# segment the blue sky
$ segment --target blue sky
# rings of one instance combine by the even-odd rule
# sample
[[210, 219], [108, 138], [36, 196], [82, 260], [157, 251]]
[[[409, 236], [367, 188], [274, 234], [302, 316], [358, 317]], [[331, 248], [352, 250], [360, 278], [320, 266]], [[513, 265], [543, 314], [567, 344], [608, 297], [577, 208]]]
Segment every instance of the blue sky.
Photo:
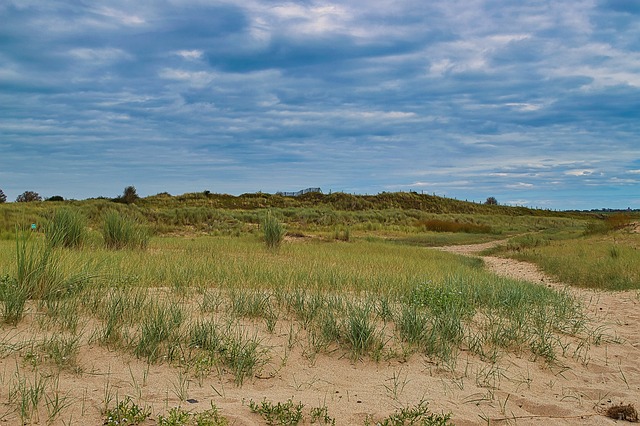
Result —
[[410, 190], [478, 201], [494, 195], [500, 203], [557, 209], [640, 208], [640, 2], [627, 0], [522, 1], [518, 0], [376, 0], [279, 2], [270, 0], [222, 1], [188, 0], [90, 1], [0, 0], [0, 186], [10, 201], [26, 190], [78, 199], [120, 195], [125, 186], [134, 185], [143, 197], [165, 191], [175, 194], [208, 190], [219, 193], [292, 191], [308, 187], [362, 194]]

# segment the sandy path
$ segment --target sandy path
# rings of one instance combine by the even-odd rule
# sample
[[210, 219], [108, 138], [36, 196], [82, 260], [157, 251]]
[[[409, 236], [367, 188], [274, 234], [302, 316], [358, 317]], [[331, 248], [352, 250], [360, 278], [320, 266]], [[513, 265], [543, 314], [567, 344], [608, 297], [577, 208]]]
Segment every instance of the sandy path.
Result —
[[[512, 259], [489, 256], [478, 256], [483, 259], [488, 269], [499, 275], [515, 279], [527, 281], [535, 283], [544, 283], [551, 287], [562, 288], [566, 288], [567, 286], [555, 280], [538, 269], [536, 265], [530, 263]], [[437, 248], [440, 250], [462, 255], [477, 256], [479, 252], [499, 245], [505, 242], [504, 240], [472, 245], [446, 246]]]
[[[476, 256], [482, 258], [487, 268], [498, 275], [546, 286], [570, 293], [583, 303], [592, 322], [600, 330], [606, 332], [605, 343], [591, 348], [582, 360], [584, 369], [575, 375], [575, 391], [582, 397], [591, 397], [594, 412], [602, 412], [603, 402], [610, 402], [638, 405], [640, 393], [640, 292], [635, 291], [617, 292], [594, 291], [576, 288], [557, 281], [543, 272], [534, 264], [513, 259], [478, 255], [482, 251], [500, 244], [505, 242], [504, 240], [472, 245], [446, 246], [437, 249], [466, 256]], [[587, 424], [585, 419], [542, 419], [529, 418], [525, 416], [518, 420], [518, 424], [580, 424]], [[562, 411], [561, 404], [546, 404], [549, 413]], [[614, 385], [612, 366], [618, 370], [618, 374], [624, 382]], [[597, 418], [593, 424], [607, 424], [609, 418]], [[606, 395], [604, 399], [594, 400], [596, 394], [600, 397]], [[536, 399], [545, 399], [543, 395], [536, 395]]]

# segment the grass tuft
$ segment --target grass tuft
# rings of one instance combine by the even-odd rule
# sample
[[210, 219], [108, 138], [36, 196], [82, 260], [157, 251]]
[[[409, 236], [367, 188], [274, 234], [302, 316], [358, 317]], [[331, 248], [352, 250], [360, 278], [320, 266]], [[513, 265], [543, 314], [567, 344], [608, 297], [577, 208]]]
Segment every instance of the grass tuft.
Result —
[[135, 220], [127, 216], [123, 216], [118, 212], [114, 210], [110, 210], [105, 214], [103, 226], [102, 230], [105, 246], [110, 249], [143, 249], [147, 247], [150, 236], [148, 230]]
[[279, 248], [284, 238], [286, 231], [284, 225], [282, 225], [269, 209], [262, 222], [263, 232], [264, 238], [267, 248], [274, 250]]

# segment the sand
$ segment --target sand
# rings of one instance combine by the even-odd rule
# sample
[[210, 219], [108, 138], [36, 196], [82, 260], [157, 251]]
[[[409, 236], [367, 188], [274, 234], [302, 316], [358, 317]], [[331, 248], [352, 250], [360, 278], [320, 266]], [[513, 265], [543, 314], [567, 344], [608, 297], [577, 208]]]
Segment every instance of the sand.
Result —
[[[352, 360], [349, 355], [338, 350], [329, 354], [309, 355], [302, 344], [286, 349], [292, 325], [279, 321], [275, 332], [262, 342], [270, 348], [271, 359], [256, 377], [247, 379], [242, 386], [236, 386], [230, 373], [218, 372], [201, 379], [185, 376], [177, 369], [165, 364], [149, 365], [130, 355], [93, 344], [82, 344], [76, 364], [81, 371], [66, 368], [46, 379], [50, 395], [56, 388], [66, 407], [48, 423], [56, 425], [102, 425], [104, 407], [128, 395], [141, 405], [151, 407], [152, 415], [144, 424], [154, 425], [159, 414], [165, 414], [169, 408], [179, 406], [188, 410], [203, 411], [213, 402], [233, 425], [264, 425], [265, 421], [248, 409], [249, 400], [283, 402], [289, 399], [305, 404], [305, 424], [309, 424], [309, 409], [325, 406], [338, 425], [363, 425], [368, 418], [374, 424], [400, 408], [427, 401], [432, 412], [450, 412], [455, 425], [509, 424], [528, 425], [604, 425], [621, 423], [602, 415], [608, 407], [622, 403], [640, 406], [640, 298], [638, 292], [598, 292], [569, 288], [544, 275], [532, 264], [494, 257], [484, 257], [485, 264], [494, 272], [541, 285], [567, 290], [584, 302], [593, 325], [603, 336], [599, 345], [592, 344], [582, 348], [574, 347], [554, 364], [532, 359], [530, 354], [507, 354], [496, 364], [489, 364], [465, 351], [460, 352], [454, 363], [438, 364], [416, 353], [404, 360]], [[52, 370], [41, 366], [36, 369], [28, 362], [28, 347], [18, 351], [10, 350], [8, 342], [29, 341], [37, 327], [37, 314], [33, 308], [17, 328], [3, 326], [0, 333], [0, 392], [0, 424], [20, 424], [15, 402], [9, 403], [21, 380], [28, 384]], [[46, 424], [52, 409], [51, 404], [41, 403], [37, 415], [32, 416], [30, 423]], [[442, 249], [470, 256], [488, 245], [446, 247]]]

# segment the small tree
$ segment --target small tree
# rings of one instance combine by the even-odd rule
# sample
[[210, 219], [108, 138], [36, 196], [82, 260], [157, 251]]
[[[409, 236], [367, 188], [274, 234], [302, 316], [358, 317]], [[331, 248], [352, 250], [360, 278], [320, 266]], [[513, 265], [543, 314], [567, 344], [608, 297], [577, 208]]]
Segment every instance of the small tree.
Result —
[[42, 201], [42, 197], [37, 193], [32, 191], [25, 191], [23, 194], [19, 195], [16, 199], [17, 202], [27, 202], [38, 201]]
[[131, 204], [136, 202], [139, 198], [135, 187], [133, 186], [127, 186], [124, 190], [122, 198], [122, 201], [127, 204]]
[[498, 202], [496, 198], [492, 196], [487, 198], [484, 204], [489, 205], [498, 205]]
[[7, 197], [6, 196], [2, 190], [0, 188], [0, 203], [2, 203], [6, 202]]

